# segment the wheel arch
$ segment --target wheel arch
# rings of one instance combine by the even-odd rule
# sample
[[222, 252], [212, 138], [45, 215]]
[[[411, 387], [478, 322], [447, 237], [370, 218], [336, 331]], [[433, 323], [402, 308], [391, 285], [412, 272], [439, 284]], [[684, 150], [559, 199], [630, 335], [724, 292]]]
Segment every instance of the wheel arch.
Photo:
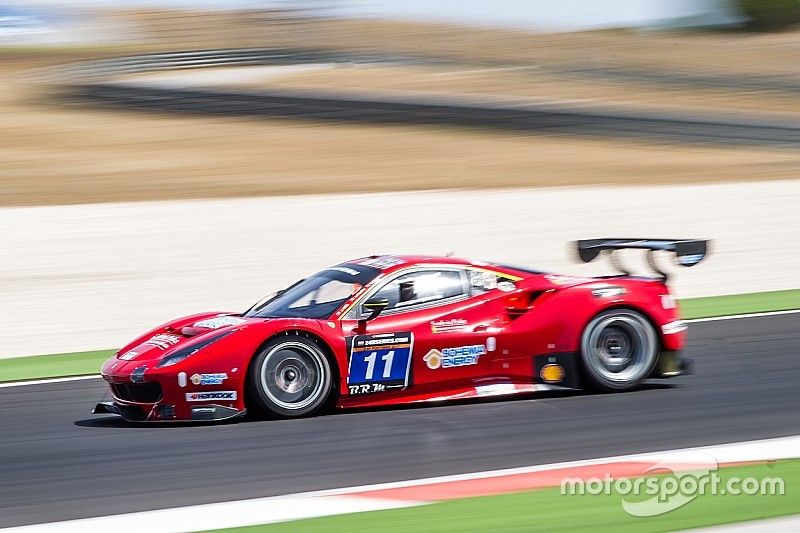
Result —
[[334, 385], [332, 395], [332, 403], [335, 403], [339, 393], [339, 382], [341, 371], [339, 364], [332, 347], [322, 336], [312, 330], [300, 327], [291, 327], [278, 331], [274, 332], [265, 338], [256, 348], [249, 358], [243, 386], [245, 397], [249, 398], [249, 390], [253, 368], [253, 362], [258, 354], [271, 342], [280, 338], [295, 336], [304, 336], [311, 339], [316, 342], [323, 351], [323, 353], [328, 360], [332, 374], [331, 378]]
[[577, 333], [576, 341], [579, 351], [581, 338], [585, 329], [593, 319], [602, 313], [613, 310], [632, 310], [642, 315], [654, 329], [658, 343], [657, 347], [659, 351], [663, 348], [663, 342], [661, 329], [658, 325], [655, 319], [644, 306], [629, 302], [623, 301], [613, 302], [606, 306], [597, 309], [583, 321]]

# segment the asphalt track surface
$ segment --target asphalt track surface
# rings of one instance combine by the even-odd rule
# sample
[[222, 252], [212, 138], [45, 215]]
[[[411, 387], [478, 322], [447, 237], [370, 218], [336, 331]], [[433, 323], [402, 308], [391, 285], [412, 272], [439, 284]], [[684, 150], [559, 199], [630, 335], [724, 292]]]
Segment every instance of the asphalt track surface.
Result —
[[611, 137], [656, 139], [665, 141], [710, 144], [794, 147], [800, 144], [800, 122], [769, 119], [745, 120], [715, 117], [692, 117], [666, 113], [591, 111], [544, 104], [504, 105], [488, 102], [465, 103], [456, 98], [444, 99], [413, 97], [403, 98], [395, 96], [390, 99], [345, 94], [337, 96], [298, 91], [294, 92], [196, 89], [97, 83], [73, 86], [65, 99], [114, 108], [126, 107], [157, 112], [258, 117], [369, 124], [420, 124], [488, 129], [540, 135], [573, 135], [606, 138]]
[[[767, 146], [793, 148], [800, 144], [800, 123], [796, 120], [779, 120], [764, 117], [746, 120], [735, 117], [680, 115], [672, 112], [666, 113], [574, 108], [565, 105], [545, 104], [505, 104], [489, 101], [465, 101], [456, 97], [438, 98], [416, 96], [400, 97], [382, 97], [354, 94], [337, 94], [296, 91], [249, 91], [151, 85], [113, 80], [119, 75], [182, 68], [258, 65], [297, 65], [319, 63], [437, 63], [433, 58], [390, 57], [381, 55], [336, 53], [314, 50], [273, 49], [230, 49], [175, 52], [122, 57], [76, 64], [53, 70], [45, 78], [60, 85], [64, 101], [86, 103], [114, 108], [125, 107], [157, 112], [262, 117], [322, 121], [379, 124], [421, 124], [502, 130], [539, 135], [573, 135], [606, 138], [611, 137], [655, 139], [664, 141], [710, 144]], [[596, 76], [640, 76], [653, 83], [668, 79], [669, 75], [599, 69], [576, 69], [573, 74]], [[775, 90], [784, 90], [777, 80], [751, 79], [759, 87], [775, 85]], [[675, 83], [692, 84], [710, 81], [703, 78], [686, 80], [677, 75]], [[716, 84], [725, 81], [712, 79]]]
[[339, 413], [310, 419], [282, 421], [244, 421], [220, 425], [143, 426], [123, 423], [114, 418], [87, 414], [106, 389], [100, 380], [37, 385], [0, 389], [0, 410], [3, 420], [0, 436], [0, 527], [111, 514], [510, 467], [800, 434], [800, 360], [800, 314], [691, 324], [688, 355], [696, 360], [695, 374], [623, 394], [595, 395], [577, 393], [435, 406]]

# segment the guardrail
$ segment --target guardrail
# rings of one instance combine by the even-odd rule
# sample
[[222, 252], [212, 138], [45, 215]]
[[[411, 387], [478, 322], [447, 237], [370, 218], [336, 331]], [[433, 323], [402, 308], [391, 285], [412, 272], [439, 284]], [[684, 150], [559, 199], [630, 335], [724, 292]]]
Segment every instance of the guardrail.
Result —
[[228, 66], [265, 65], [284, 65], [325, 62], [330, 63], [346, 63], [350, 62], [367, 63], [431, 63], [439, 61], [415, 58], [358, 53], [351, 54], [318, 50], [257, 49], [251, 48], [241, 49], [203, 50], [145, 54], [81, 62], [67, 65], [53, 69], [38, 71], [36, 77], [41, 80], [51, 82], [93, 81], [111, 76], [151, 71]]

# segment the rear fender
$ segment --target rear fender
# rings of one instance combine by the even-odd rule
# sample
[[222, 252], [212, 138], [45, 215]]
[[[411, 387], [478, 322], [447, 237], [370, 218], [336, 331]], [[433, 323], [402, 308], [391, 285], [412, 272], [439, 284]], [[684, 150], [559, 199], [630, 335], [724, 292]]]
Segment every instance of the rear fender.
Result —
[[[662, 349], [675, 351], [683, 349], [685, 341], [685, 326], [679, 317], [677, 306], [667, 287], [656, 280], [614, 280], [610, 279], [568, 288], [559, 291], [556, 299], [560, 300], [558, 308], [569, 311], [561, 322], [562, 332], [560, 343], [566, 351], [579, 351], [581, 337], [586, 326], [598, 314], [609, 309], [620, 308], [631, 309], [640, 313], [648, 319], [655, 328]], [[622, 292], [616, 295], [611, 288], [619, 288]]]

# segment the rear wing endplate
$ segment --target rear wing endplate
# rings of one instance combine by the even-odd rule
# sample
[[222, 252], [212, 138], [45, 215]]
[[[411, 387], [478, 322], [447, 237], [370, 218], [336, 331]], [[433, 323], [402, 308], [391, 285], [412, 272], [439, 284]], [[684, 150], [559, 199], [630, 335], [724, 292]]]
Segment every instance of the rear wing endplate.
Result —
[[607, 238], [603, 239], [590, 239], [576, 241], [578, 255], [580, 260], [587, 263], [597, 258], [601, 252], [608, 252], [612, 264], [625, 275], [630, 275], [630, 271], [623, 267], [615, 255], [616, 250], [627, 249], [640, 249], [647, 250], [648, 265], [665, 281], [668, 277], [667, 273], [662, 270], [655, 261], [655, 252], [659, 251], [674, 252], [679, 265], [689, 267], [696, 265], [704, 259], [708, 252], [708, 240], [692, 239], [634, 239]]

